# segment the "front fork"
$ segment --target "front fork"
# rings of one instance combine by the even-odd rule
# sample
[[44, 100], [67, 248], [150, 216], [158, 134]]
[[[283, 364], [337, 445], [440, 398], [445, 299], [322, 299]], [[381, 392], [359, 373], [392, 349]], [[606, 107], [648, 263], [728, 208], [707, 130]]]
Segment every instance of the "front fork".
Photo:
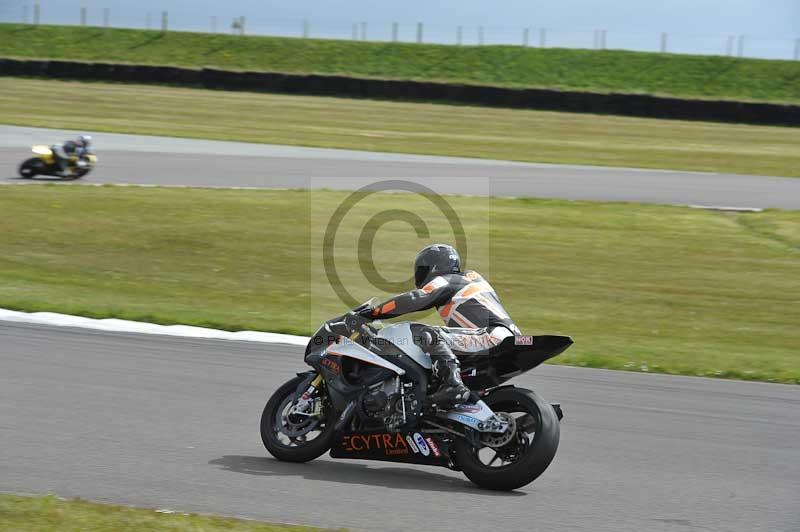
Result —
[[303, 400], [308, 401], [312, 397], [314, 393], [322, 382], [322, 376], [319, 374], [314, 374], [312, 371], [308, 376], [298, 387], [298, 391], [304, 387], [306, 387], [305, 391], [300, 395], [299, 400]]
[[295, 399], [287, 415], [314, 416], [321, 414], [321, 401], [315, 401], [313, 397], [323, 381], [322, 376], [313, 372], [308, 372], [307, 376], [298, 386], [295, 395]]

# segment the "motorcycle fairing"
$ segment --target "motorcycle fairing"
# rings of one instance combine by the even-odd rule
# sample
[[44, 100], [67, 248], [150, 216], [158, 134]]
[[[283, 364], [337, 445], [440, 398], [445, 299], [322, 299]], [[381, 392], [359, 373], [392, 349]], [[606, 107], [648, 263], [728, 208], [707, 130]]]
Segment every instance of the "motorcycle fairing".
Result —
[[330, 452], [331, 458], [358, 459], [384, 461], [450, 467], [449, 447], [447, 443], [436, 436], [419, 431], [405, 431], [393, 432], [381, 431], [365, 432], [341, 431], [335, 435]]
[[357, 343], [351, 341], [347, 341], [342, 343], [330, 345], [325, 352], [330, 355], [353, 358], [369, 364], [375, 365], [392, 371], [398, 375], [404, 375], [406, 371], [401, 368], [363, 347]]
[[34, 154], [39, 155], [42, 160], [46, 164], [53, 164], [54, 160], [54, 156], [53, 152], [50, 147], [43, 145], [34, 145], [31, 150]]
[[473, 390], [481, 390], [497, 386], [508, 380], [537, 366], [567, 349], [574, 342], [570, 337], [549, 335], [537, 336], [518, 336], [507, 337], [498, 345], [492, 348], [486, 353], [473, 354], [455, 352], [462, 364], [462, 377], [466, 385]]
[[414, 361], [425, 369], [430, 370], [432, 366], [430, 356], [421, 349], [414, 341], [410, 322], [402, 322], [396, 324], [390, 325], [383, 328], [378, 332], [378, 337], [390, 342], [401, 350]]

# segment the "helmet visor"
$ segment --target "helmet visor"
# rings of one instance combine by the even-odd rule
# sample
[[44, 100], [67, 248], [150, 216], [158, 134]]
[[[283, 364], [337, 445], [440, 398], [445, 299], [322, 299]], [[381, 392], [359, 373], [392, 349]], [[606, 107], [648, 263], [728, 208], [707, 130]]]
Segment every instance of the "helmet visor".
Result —
[[415, 270], [415, 284], [417, 288], [422, 288], [431, 271], [431, 266], [418, 266]]

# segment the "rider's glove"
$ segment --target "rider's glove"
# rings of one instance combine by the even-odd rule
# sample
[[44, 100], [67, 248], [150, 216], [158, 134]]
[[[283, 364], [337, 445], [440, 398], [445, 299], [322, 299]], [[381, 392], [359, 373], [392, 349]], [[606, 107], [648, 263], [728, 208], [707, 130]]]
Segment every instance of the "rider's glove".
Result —
[[362, 310], [357, 313], [360, 317], [366, 321], [370, 322], [374, 320], [374, 313], [375, 307], [370, 305], [366, 308]]

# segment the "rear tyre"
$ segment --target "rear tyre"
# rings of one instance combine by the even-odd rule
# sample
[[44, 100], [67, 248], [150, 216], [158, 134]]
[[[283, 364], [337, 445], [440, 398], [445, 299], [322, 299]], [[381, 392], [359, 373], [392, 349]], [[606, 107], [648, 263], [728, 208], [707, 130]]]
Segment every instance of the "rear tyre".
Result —
[[481, 442], [470, 442], [464, 438], [455, 439], [456, 459], [463, 472], [472, 482], [486, 489], [507, 491], [516, 489], [531, 483], [545, 471], [555, 456], [558, 446], [560, 435], [559, 421], [553, 407], [533, 391], [519, 388], [502, 388], [482, 398], [495, 412], [513, 417], [517, 428], [511, 440], [498, 447], [497, 443], [502, 442], [502, 438], [494, 437], [494, 446], [484, 445], [486, 438]]
[[298, 376], [281, 386], [269, 400], [263, 411], [260, 425], [262, 441], [267, 451], [279, 460], [293, 462], [307, 462], [320, 456], [330, 449], [335, 425], [332, 408], [326, 404], [325, 397], [313, 397], [314, 401], [323, 401], [322, 417], [304, 416], [291, 413], [297, 388], [305, 377]]
[[19, 174], [22, 178], [28, 179], [33, 177], [44, 170], [42, 162], [39, 158], [31, 158], [26, 160], [20, 165], [18, 170]]

